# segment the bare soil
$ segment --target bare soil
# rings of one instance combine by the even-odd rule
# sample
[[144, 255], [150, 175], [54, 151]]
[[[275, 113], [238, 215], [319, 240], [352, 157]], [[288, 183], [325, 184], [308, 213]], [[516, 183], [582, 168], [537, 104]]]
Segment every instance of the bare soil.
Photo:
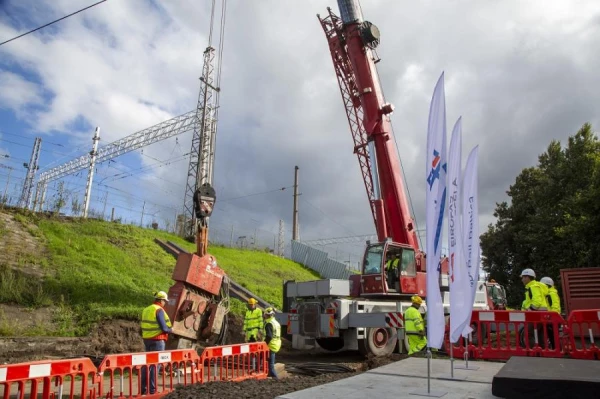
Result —
[[[269, 378], [265, 380], [248, 380], [240, 382], [213, 382], [205, 384], [181, 387], [174, 392], [166, 396], [167, 399], [181, 399], [202, 398], [207, 399], [242, 398], [271, 399], [275, 397], [354, 376], [371, 369], [404, 359], [405, 355], [394, 354], [388, 357], [367, 359], [355, 352], [328, 353], [316, 351], [307, 353], [292, 350], [276, 358], [280, 380]], [[352, 368], [353, 372], [338, 372], [326, 373], [315, 376], [310, 376], [287, 371], [295, 365], [314, 362], [335, 365], [342, 365]], [[286, 371], [280, 371], [284, 367]]]
[[41, 257], [38, 255], [46, 251], [43, 241], [39, 237], [41, 234], [38, 228], [35, 224], [29, 223], [25, 225], [15, 218], [12, 213], [0, 212], [0, 264], [6, 265], [22, 273], [41, 278], [48, 272], [37, 262]]
[[[141, 352], [144, 348], [139, 329], [139, 323], [135, 321], [117, 320], [107, 320], [97, 325], [87, 337], [0, 337], [0, 363], [17, 363], [37, 360], [67, 358], [86, 356], [98, 359], [107, 354]], [[53, 309], [49, 308], [44, 308], [32, 310], [19, 306], [0, 305], [1, 323], [13, 323], [18, 319], [21, 331], [28, 328], [38, 328], [43, 325], [52, 326]], [[240, 331], [243, 324], [242, 318], [230, 315], [226, 344], [243, 343], [243, 336]]]

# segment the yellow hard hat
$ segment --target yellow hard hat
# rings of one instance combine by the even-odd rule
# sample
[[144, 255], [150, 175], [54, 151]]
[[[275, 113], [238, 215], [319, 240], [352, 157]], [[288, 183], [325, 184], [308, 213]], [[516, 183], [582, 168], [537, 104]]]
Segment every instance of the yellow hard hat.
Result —
[[275, 313], [274, 309], [271, 307], [267, 307], [269, 308], [266, 308], [263, 314], [266, 315], [274, 315]]
[[412, 303], [420, 305], [424, 302], [423, 301], [421, 297], [417, 295], [415, 295], [411, 297], [411, 299]]
[[253, 305], [257, 304], [258, 302], [257, 300], [253, 298], [249, 298], [248, 300], [248, 304]]
[[163, 300], [168, 301], [168, 297], [166, 292], [162, 291], [159, 291], [154, 293], [154, 298], [158, 300]]

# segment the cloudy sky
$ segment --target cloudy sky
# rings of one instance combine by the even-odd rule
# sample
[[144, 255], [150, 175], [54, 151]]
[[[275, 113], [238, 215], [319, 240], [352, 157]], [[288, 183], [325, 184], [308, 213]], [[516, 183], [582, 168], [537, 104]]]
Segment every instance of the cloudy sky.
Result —
[[[362, 0], [364, 18], [376, 24], [382, 33], [378, 67], [386, 99], [397, 107], [392, 119], [417, 224], [424, 229], [425, 150], [429, 102], [437, 77], [445, 70], [448, 130], [459, 116], [463, 117], [463, 160], [474, 145], [479, 145], [480, 228], [482, 233], [493, 219], [495, 203], [507, 199], [505, 192], [523, 167], [533, 166], [551, 139], [564, 140], [586, 122], [599, 125], [600, 88], [600, 4], [596, 1], [483, 1], [467, 0], [439, 1]], [[286, 241], [291, 234], [293, 167], [300, 166], [300, 223], [302, 240], [372, 234], [374, 229], [326, 41], [315, 14], [325, 14], [328, 5], [337, 12], [336, 1], [228, 0], [226, 20], [215, 180], [219, 201], [212, 219], [213, 234], [227, 241], [234, 225], [234, 237], [257, 234], [263, 245], [272, 245], [281, 218], [286, 222]], [[101, 146], [196, 108], [203, 52], [208, 43], [210, 1], [111, 0], [35, 33], [0, 46], [0, 163], [13, 168], [7, 192], [18, 198], [34, 137], [43, 137], [40, 172], [89, 152], [94, 127], [101, 127]], [[183, 202], [191, 133], [187, 133], [99, 165], [91, 207], [108, 215], [114, 206], [116, 215], [139, 224], [144, 208], [144, 223], [173, 221]], [[0, 0], [0, 42], [96, 2], [92, 0]], [[63, 179], [69, 192], [83, 200], [86, 172]], [[342, 259], [357, 260], [363, 244], [327, 246]], [[6, 186], [9, 169], [0, 168], [0, 189]], [[49, 186], [49, 196], [56, 195], [56, 181]]]

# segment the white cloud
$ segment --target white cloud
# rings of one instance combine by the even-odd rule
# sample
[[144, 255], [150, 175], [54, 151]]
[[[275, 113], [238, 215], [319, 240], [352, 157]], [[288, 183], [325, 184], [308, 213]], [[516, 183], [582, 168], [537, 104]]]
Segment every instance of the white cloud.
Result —
[[[591, 50], [599, 47], [600, 7], [596, 0], [578, 1], [576, 6], [562, 1], [444, 2], [417, 2], [383, 0], [363, 2], [363, 16], [377, 25], [382, 33], [378, 67], [387, 100], [397, 106], [392, 118], [417, 221], [424, 227], [423, 155], [430, 97], [437, 77], [445, 69], [449, 130], [458, 116], [463, 115], [465, 157], [474, 145], [480, 144], [481, 232], [491, 220], [495, 202], [506, 199], [505, 191], [522, 168], [533, 165], [551, 139], [564, 140], [585, 122], [600, 123], [596, 105], [600, 97], [600, 53]], [[315, 14], [325, 15], [327, 5], [337, 13], [336, 1], [269, 2], [229, 2], [228, 7], [215, 183], [221, 200], [292, 184], [294, 164], [300, 167], [302, 237], [314, 238], [373, 232], [373, 225], [326, 40]], [[70, 136], [75, 145], [90, 146], [93, 129], [83, 132], [73, 128], [74, 122], [83, 119], [91, 126], [101, 126], [103, 145], [196, 107], [203, 52], [208, 43], [209, 2], [131, 0], [126, 2], [108, 2], [59, 23], [53, 29], [38, 32], [0, 47], [0, 76], [19, 89], [0, 93], [0, 102], [18, 112], [27, 112], [36, 131]], [[291, 191], [220, 203], [212, 220], [215, 225], [240, 224], [276, 232], [278, 220], [283, 218], [291, 228]], [[156, 203], [181, 209], [188, 161], [180, 161], [110, 184]], [[35, 1], [20, 2], [32, 23], [42, 23], [90, 4], [84, 0]], [[190, 134], [147, 147], [138, 159], [146, 167], [189, 151]], [[16, 35], [15, 20], [23, 14], [18, 12], [9, 19], [0, 17], [0, 38]], [[16, 66], [32, 75], [40, 85], [13, 74]], [[41, 93], [50, 93], [41, 108], [29, 109], [26, 104], [40, 104]], [[100, 169], [99, 179], [115, 173], [115, 169]], [[136, 199], [127, 206], [142, 208]], [[170, 219], [173, 210], [163, 210]]]
[[0, 70], [0, 106], [14, 111], [19, 116], [23, 116], [27, 107], [40, 104], [42, 101], [41, 91], [39, 86], [27, 80], [23, 77], [13, 72]]

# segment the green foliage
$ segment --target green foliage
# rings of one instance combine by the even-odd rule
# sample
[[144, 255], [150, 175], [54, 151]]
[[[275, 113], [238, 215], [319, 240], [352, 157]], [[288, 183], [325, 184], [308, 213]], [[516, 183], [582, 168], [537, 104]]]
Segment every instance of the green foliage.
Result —
[[208, 251], [217, 258], [219, 266], [235, 281], [266, 301], [281, 309], [283, 305], [283, 284], [285, 280], [307, 281], [321, 278], [316, 273], [292, 261], [263, 252], [227, 248], [219, 246], [211, 246]]
[[[154, 242], [155, 238], [172, 241], [191, 252], [195, 250], [195, 245], [173, 235], [161, 231], [89, 219], [74, 219], [60, 220], [16, 213], [14, 217], [26, 228], [38, 231], [46, 249], [43, 254], [23, 254], [23, 261], [42, 265], [47, 273], [43, 281], [26, 277], [6, 267], [0, 269], [0, 302], [34, 306], [55, 305], [54, 326], [43, 335], [85, 335], [94, 322], [109, 318], [138, 320], [142, 309], [152, 301], [152, 292], [159, 290], [167, 291], [173, 283], [171, 276], [176, 260]], [[219, 264], [231, 278], [278, 307], [282, 307], [282, 284], [285, 279], [306, 280], [319, 278], [316, 274], [293, 262], [259, 251], [238, 250], [210, 245], [209, 252], [217, 258]], [[231, 299], [231, 313], [240, 314], [246, 309], [244, 303]], [[48, 258], [40, 260], [41, 255]]]
[[548, 276], [554, 279], [555, 283], [560, 291], [560, 268], [599, 267], [600, 247], [600, 143], [592, 131], [591, 125], [585, 124], [575, 135], [570, 137], [566, 148], [562, 148], [559, 142], [552, 140], [545, 153], [539, 156], [539, 164], [535, 167], [524, 169], [507, 192], [511, 199], [511, 203], [504, 202], [497, 204], [494, 215], [497, 219], [496, 224], [488, 226], [488, 230], [481, 237], [484, 267], [496, 281], [506, 286], [510, 305], [517, 305], [523, 300], [523, 288], [519, 276], [522, 269], [533, 268], [539, 278]]
[[5, 265], [0, 265], [0, 303], [10, 303], [36, 307], [46, 306], [52, 303], [49, 295], [41, 282], [31, 278], [31, 276], [27, 276]]
[[8, 233], [8, 231], [4, 222], [0, 220], [0, 238], [4, 236]]

